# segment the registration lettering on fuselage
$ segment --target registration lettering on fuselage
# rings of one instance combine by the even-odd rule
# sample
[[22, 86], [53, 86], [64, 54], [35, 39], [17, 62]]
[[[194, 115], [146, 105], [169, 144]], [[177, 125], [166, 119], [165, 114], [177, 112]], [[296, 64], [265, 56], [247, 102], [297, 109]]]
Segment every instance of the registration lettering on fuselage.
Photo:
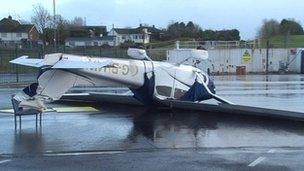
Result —
[[137, 66], [133, 64], [127, 65], [128, 64], [114, 63], [113, 62], [113, 66], [109, 67], [105, 67], [101, 68], [90, 69], [90, 71], [100, 72], [107, 73], [111, 73], [111, 74], [127, 76], [127, 75], [134, 76], [138, 73], [138, 66]]

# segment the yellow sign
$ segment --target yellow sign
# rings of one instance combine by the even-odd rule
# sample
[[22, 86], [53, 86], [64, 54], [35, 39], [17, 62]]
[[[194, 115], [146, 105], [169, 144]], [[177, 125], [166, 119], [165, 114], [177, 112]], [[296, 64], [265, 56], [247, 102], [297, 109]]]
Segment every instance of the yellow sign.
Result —
[[242, 60], [243, 65], [244, 64], [246, 64], [250, 63], [252, 58], [251, 57], [250, 53], [249, 53], [247, 49], [243, 55]]

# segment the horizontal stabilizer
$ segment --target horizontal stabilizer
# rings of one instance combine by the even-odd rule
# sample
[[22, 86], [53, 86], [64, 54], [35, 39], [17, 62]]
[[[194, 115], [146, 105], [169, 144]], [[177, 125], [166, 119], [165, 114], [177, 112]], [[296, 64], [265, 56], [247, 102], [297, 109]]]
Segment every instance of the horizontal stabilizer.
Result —
[[35, 67], [39, 68], [45, 65], [45, 63], [43, 59], [40, 59], [28, 58], [28, 56], [22, 56], [18, 58], [11, 61], [9, 62], [15, 64], [28, 66]]

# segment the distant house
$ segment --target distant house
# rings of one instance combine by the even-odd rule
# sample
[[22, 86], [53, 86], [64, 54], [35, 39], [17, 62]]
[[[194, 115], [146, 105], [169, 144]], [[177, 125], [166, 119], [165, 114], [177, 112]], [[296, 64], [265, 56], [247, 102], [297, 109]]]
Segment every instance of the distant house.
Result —
[[66, 39], [65, 41], [65, 45], [71, 47], [88, 46], [104, 46], [102, 45], [117, 46], [118, 44], [118, 43], [116, 39], [116, 36], [104, 36], [100, 37], [71, 37]]
[[155, 40], [160, 40], [164, 37], [165, 33], [164, 31], [159, 29], [154, 26], [156, 25], [148, 26], [144, 25], [140, 24], [140, 25], [137, 29], [141, 30], [146, 29], [147, 29], [148, 32], [150, 36], [150, 41]]
[[0, 21], [0, 42], [5, 43], [20, 43], [24, 41], [33, 42], [37, 42], [39, 39], [39, 33], [34, 24], [19, 24], [21, 23], [16, 20], [13, 20], [11, 16], [7, 17], [9, 18], [4, 18], [1, 20]]
[[107, 32], [106, 26], [70, 26], [68, 29], [69, 33], [69, 37], [99, 37], [104, 36], [108, 33]]
[[123, 43], [127, 41], [132, 41], [130, 42], [145, 44], [150, 43], [150, 34], [146, 28], [112, 28], [108, 34], [108, 35], [112, 36], [116, 36], [119, 43], [119, 44]]

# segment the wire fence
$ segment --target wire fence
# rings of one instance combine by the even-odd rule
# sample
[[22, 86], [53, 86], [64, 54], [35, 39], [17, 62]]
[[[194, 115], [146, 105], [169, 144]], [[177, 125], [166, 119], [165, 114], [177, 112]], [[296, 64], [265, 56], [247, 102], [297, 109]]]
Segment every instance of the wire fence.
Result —
[[[97, 57], [124, 58], [129, 58], [127, 54], [127, 48], [118, 47], [107, 47], [89, 46], [75, 47], [59, 46], [56, 49], [52, 46], [40, 47], [34, 47], [30, 46], [24, 47], [17, 45], [4, 46], [0, 45], [0, 84], [15, 83], [24, 83], [36, 81], [37, 77], [38, 69], [33, 68], [24, 66], [19, 66], [11, 64], [8, 62], [20, 56], [26, 55], [32, 58], [42, 58], [45, 54], [54, 53], [54, 52]], [[263, 42], [254, 41], [247, 42], [245, 41], [182, 41], [178, 43], [180, 48], [196, 48], [199, 46], [203, 46], [206, 50], [221, 49], [233, 49], [237, 48], [254, 49], [263, 48]], [[147, 53], [153, 60], [160, 61], [166, 60], [167, 55], [167, 51], [170, 49], [176, 48], [177, 44], [177, 41], [170, 41], [164, 42], [151, 43], [146, 46]], [[283, 43], [281, 44], [277, 44], [270, 42], [270, 48], [276, 48], [283, 47]]]

